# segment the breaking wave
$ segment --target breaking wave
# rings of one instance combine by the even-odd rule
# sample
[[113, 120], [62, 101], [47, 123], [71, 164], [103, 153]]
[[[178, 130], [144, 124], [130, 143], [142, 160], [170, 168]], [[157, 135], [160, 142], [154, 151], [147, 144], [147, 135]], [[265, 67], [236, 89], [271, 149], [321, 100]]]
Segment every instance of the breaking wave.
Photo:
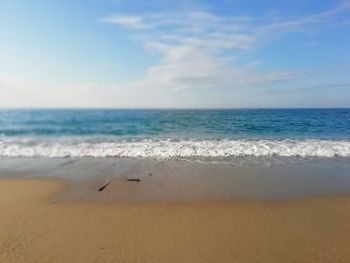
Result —
[[222, 158], [244, 156], [273, 156], [296, 157], [350, 157], [350, 140], [326, 140], [312, 139], [296, 140], [286, 139], [282, 140], [270, 139], [239, 139], [235, 140], [191, 139], [182, 140], [166, 139], [131, 139], [133, 140], [122, 139], [70, 138], [30, 138], [8, 137], [4, 136], [0, 138], [0, 156], [13, 157], [125, 157], [148, 158], [166, 159], [171, 158], [191, 158], [195, 157], [216, 158]]

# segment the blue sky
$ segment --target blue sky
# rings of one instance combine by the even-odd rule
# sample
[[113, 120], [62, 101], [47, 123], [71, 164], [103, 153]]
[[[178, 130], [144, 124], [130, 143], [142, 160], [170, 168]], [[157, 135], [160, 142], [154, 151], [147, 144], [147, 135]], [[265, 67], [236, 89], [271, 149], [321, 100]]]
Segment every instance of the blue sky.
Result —
[[77, 0], [73, 1], [65, 0], [0, 0], [0, 107], [51, 107], [178, 108], [285, 107], [350, 107], [350, 1], [295, 0], [276, 1], [240, 0], [207, 1], [185, 0]]

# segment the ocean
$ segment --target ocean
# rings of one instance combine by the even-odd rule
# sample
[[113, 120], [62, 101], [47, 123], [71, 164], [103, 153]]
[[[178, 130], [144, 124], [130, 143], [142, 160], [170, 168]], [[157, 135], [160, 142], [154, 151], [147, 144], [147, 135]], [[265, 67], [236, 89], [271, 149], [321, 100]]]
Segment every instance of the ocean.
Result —
[[97, 158], [114, 157], [148, 158], [153, 159], [187, 159], [205, 158], [209, 160], [251, 156], [273, 156], [323, 158], [350, 157], [350, 109], [239, 109], [217, 110], [84, 110], [0, 110], [0, 156], [5, 157], [93, 157]]

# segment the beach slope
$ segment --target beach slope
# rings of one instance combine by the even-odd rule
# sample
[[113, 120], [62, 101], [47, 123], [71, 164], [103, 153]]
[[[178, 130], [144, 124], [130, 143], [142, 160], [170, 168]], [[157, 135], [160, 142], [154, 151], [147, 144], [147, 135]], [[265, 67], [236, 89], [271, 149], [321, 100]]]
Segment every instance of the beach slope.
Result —
[[231, 201], [165, 202], [131, 203], [123, 202], [98, 202], [58, 201], [53, 197], [65, 188], [62, 182], [51, 180], [0, 180], [0, 262], [350, 262], [350, 197], [345, 196], [316, 198], [291, 201], [253, 201], [235, 200]]

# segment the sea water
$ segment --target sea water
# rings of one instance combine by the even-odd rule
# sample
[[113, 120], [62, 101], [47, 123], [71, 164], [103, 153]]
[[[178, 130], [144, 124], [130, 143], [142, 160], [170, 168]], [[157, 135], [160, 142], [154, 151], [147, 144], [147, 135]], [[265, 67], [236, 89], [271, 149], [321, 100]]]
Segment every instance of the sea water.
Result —
[[88, 109], [83, 110], [0, 110], [0, 156], [7, 157], [129, 157], [163, 159], [182, 158], [206, 158], [210, 159], [255, 156], [309, 157], [318, 158], [350, 157], [350, 109], [241, 109], [219, 110], [97, 110]]

